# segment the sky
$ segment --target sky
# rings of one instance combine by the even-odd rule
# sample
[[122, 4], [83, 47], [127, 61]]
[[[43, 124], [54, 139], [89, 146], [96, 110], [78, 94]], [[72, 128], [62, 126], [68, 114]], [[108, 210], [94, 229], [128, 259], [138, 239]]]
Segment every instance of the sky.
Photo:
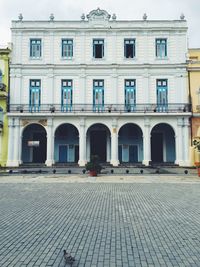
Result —
[[10, 29], [12, 20], [18, 20], [19, 13], [22, 13], [24, 20], [48, 20], [51, 13], [53, 13], [56, 20], [80, 20], [80, 16], [84, 13], [87, 15], [90, 11], [98, 8], [106, 10], [111, 16], [114, 12], [117, 16], [117, 20], [138, 20], [142, 19], [144, 13], [146, 13], [149, 20], [161, 20], [159, 19], [170, 20], [179, 19], [182, 12], [184, 14], [188, 25], [188, 42], [189, 48], [200, 48], [200, 0], [56, 0], [0, 0], [0, 47], [6, 46], [8, 42], [11, 42], [11, 36]]

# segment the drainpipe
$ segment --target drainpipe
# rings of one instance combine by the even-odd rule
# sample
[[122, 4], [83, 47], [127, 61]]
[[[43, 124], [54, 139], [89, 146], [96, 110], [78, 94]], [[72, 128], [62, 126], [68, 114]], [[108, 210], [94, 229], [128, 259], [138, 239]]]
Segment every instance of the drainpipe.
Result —
[[190, 74], [190, 70], [188, 70], [188, 81], [189, 95], [189, 102], [191, 109], [192, 115], [190, 119], [190, 123], [191, 127], [190, 126], [191, 136], [191, 147], [193, 145], [192, 142], [193, 133], [192, 130], [192, 125], [193, 111], [192, 101], [191, 92], [191, 86], [190, 81], [191, 75]]

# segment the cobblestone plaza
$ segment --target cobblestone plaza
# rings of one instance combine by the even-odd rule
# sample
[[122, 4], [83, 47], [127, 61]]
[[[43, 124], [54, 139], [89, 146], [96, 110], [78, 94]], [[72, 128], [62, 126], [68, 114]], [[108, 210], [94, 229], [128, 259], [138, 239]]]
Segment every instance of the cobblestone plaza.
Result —
[[0, 223], [0, 267], [53, 266], [58, 267], [67, 266], [63, 259], [63, 248], [71, 253], [76, 259], [72, 266], [114, 267], [155, 266], [200, 266], [200, 181], [197, 177], [192, 178], [172, 177], [170, 181], [167, 177], [133, 177], [127, 176], [127, 180], [123, 176], [119, 177], [98, 178], [94, 180], [83, 175], [76, 179], [69, 179], [65, 176], [61, 177], [55, 176], [29, 176], [20, 177], [0, 177], [0, 208], [1, 212]]

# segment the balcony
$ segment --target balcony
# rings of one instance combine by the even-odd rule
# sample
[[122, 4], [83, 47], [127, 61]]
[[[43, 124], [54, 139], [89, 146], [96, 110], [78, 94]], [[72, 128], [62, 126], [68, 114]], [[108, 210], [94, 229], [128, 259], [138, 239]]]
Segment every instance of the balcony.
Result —
[[8, 113], [26, 113], [30, 114], [34, 113], [35, 114], [39, 113], [62, 114], [81, 114], [85, 113], [90, 114], [97, 114], [95, 113], [102, 114], [100, 113], [107, 114], [122, 114], [127, 113], [125, 114], [150, 113], [154, 113], [158, 114], [165, 113], [163, 114], [174, 113], [180, 113], [191, 112], [191, 104], [182, 104], [169, 104], [165, 105], [149, 104], [137, 104], [133, 105], [113, 104], [96, 105], [86, 104], [61, 105], [59, 104], [46, 104], [36, 105], [32, 106], [23, 104], [10, 104], [8, 107]]

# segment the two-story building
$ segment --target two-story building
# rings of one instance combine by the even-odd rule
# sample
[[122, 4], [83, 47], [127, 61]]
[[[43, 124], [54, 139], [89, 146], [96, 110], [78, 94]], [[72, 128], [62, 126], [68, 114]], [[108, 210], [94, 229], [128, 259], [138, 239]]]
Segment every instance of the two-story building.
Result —
[[8, 127], [7, 110], [8, 96], [9, 76], [9, 59], [10, 49], [8, 48], [0, 48], [0, 166], [6, 166], [7, 160], [8, 140]]
[[76, 162], [82, 167], [89, 160], [91, 155], [98, 155], [101, 161], [117, 166], [121, 163], [142, 164], [147, 165], [155, 163], [176, 164], [183, 166], [189, 165], [189, 148], [190, 128], [189, 119], [191, 114], [188, 100], [186, 60], [187, 48], [187, 24], [183, 16], [178, 20], [148, 20], [145, 14], [142, 20], [117, 20], [116, 15], [110, 16], [107, 11], [99, 9], [90, 12], [86, 17], [83, 13], [80, 20], [74, 21], [56, 21], [52, 13], [48, 21], [24, 21], [21, 15], [18, 20], [12, 22], [12, 61], [10, 67], [10, 84], [11, 82], [9, 113], [9, 147], [7, 166], [16, 166], [23, 163], [44, 163], [48, 166], [58, 163], [67, 163]]

